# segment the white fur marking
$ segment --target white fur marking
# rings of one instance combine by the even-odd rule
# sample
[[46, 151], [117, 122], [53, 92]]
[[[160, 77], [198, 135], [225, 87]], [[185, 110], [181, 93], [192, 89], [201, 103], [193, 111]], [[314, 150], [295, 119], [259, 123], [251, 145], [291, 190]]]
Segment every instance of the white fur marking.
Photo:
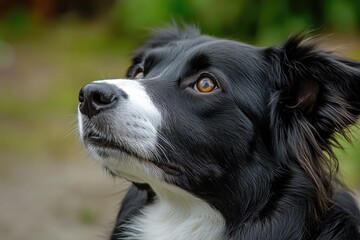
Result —
[[158, 197], [153, 204], [146, 207], [141, 214], [130, 221], [126, 226], [128, 235], [125, 239], [128, 240], [211, 240], [218, 240], [223, 239], [225, 225], [225, 221], [220, 213], [205, 202], [178, 188], [164, 184], [160, 184], [158, 188], [152, 185]]
[[106, 83], [114, 85], [123, 90], [127, 94], [129, 98], [126, 102], [127, 102], [127, 112], [122, 112], [122, 114], [135, 114], [147, 118], [151, 123], [155, 129], [160, 126], [161, 122], [161, 115], [160, 113], [151, 100], [149, 96], [146, 92], [143, 86], [138, 82], [133, 80], [123, 79], [113, 79], [111, 80], [107, 80], [93, 81], [96, 83]]

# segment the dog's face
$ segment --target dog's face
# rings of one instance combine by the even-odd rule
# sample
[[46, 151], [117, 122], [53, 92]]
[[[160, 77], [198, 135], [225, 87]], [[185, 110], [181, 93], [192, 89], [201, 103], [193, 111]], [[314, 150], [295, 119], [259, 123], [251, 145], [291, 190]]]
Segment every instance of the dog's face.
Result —
[[307, 45], [296, 37], [279, 47], [259, 48], [237, 42], [200, 35], [195, 29], [188, 29], [182, 32], [176, 28], [159, 32], [137, 52], [126, 79], [96, 81], [83, 87], [79, 96], [79, 123], [80, 133], [88, 152], [113, 174], [138, 183], [175, 185], [216, 205], [216, 201], [236, 195], [240, 197], [244, 192], [235, 190], [244, 187], [249, 195], [255, 184], [268, 184], [267, 178], [276, 175], [276, 171], [289, 162], [300, 167], [316, 181], [318, 176], [311, 176], [319, 163], [311, 163], [313, 156], [327, 149], [333, 132], [354, 122], [359, 112], [359, 76], [358, 63], [333, 56], [325, 52], [317, 51], [313, 45]]
[[[215, 39], [208, 37], [197, 38], [174, 42], [157, 47], [145, 49], [138, 53], [126, 79], [98, 81], [84, 87], [80, 95], [79, 119], [81, 135], [88, 150], [97, 159], [113, 173], [137, 182], [148, 182], [153, 178], [186, 188], [192, 188], [210, 184], [227, 174], [229, 169], [243, 165], [255, 137], [255, 128], [251, 116], [264, 114], [262, 108], [266, 104], [265, 89], [262, 69], [266, 63], [262, 57], [259, 49], [233, 41]], [[235, 156], [238, 160], [233, 162]]]

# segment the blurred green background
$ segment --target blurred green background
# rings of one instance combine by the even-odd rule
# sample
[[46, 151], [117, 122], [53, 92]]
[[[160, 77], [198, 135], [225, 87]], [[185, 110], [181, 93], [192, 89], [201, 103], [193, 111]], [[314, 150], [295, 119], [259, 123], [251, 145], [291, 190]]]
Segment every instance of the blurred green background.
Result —
[[[117, 190], [122, 183], [115, 183], [107, 192], [113, 197], [109, 213], [104, 215], [102, 192], [90, 201], [87, 194], [106, 188], [109, 183], [98, 174], [99, 169], [93, 169], [77, 138], [76, 119], [77, 97], [79, 88], [86, 83], [97, 79], [110, 78], [118, 78], [124, 76], [133, 49], [145, 39], [151, 28], [165, 26], [173, 21], [184, 23], [195, 23], [207, 34], [235, 39], [262, 46], [280, 43], [289, 36], [303, 30], [311, 31], [315, 34], [331, 34], [323, 41], [327, 47], [346, 57], [360, 60], [360, 0], [311, 0], [297, 1], [247, 0], [101, 0], [0, 0], [0, 212], [9, 211], [0, 217], [0, 239], [24, 239], [25, 234], [36, 237], [26, 239], [74, 239], [75, 234], [78, 240], [93, 228], [87, 226], [111, 221], [120, 195]], [[360, 188], [360, 131], [354, 126], [351, 130], [353, 137], [353, 145], [343, 142], [345, 151], [335, 150], [341, 159], [340, 168], [344, 181], [353, 188]], [[55, 238], [48, 235], [57, 232], [51, 228], [42, 229], [43, 224], [28, 223], [22, 231], [15, 230], [14, 223], [25, 216], [18, 210], [20, 204], [27, 212], [34, 202], [44, 198], [49, 198], [48, 203], [40, 204], [34, 214], [47, 218], [52, 218], [55, 225], [62, 221], [71, 221], [71, 227], [65, 225], [70, 232], [68, 238], [62, 233]], [[55, 193], [50, 192], [55, 188], [71, 189], [71, 185], [76, 185], [75, 190]], [[82, 195], [78, 191], [89, 185], [90, 180], [94, 187]], [[62, 201], [54, 205], [51, 201], [58, 199], [56, 194], [63, 195]], [[47, 214], [41, 215], [44, 204], [50, 208]], [[86, 239], [103, 239], [90, 234]], [[66, 201], [79, 201], [76, 205], [67, 204]], [[14, 212], [18, 212], [19, 218], [14, 217]], [[80, 228], [85, 231], [75, 233]], [[66, 209], [71, 209], [65, 215]], [[51, 223], [45, 220], [45, 225]], [[77, 200], [71, 198], [78, 196]]]

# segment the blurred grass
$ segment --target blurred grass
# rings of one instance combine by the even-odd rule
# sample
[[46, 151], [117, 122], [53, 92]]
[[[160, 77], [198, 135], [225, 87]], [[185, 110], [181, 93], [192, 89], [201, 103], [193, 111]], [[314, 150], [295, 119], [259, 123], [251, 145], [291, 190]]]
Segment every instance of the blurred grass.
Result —
[[75, 134], [71, 134], [76, 126], [77, 93], [81, 86], [93, 80], [111, 77], [122, 77], [129, 62], [128, 54], [135, 43], [122, 39], [115, 39], [109, 36], [109, 31], [100, 23], [85, 24], [63, 21], [49, 27], [34, 27], [34, 36], [26, 32], [21, 39], [18, 35], [14, 40], [11, 35], [1, 41], [6, 41], [15, 51], [15, 61], [11, 66], [0, 70], [0, 131], [3, 137], [0, 138], [0, 153], [14, 153], [26, 155], [36, 155], [42, 153], [58, 156], [71, 153], [74, 149]]
[[96, 224], [99, 218], [99, 214], [92, 209], [88, 207], [83, 207], [83, 208], [79, 210], [78, 215], [79, 222], [86, 225]]
[[351, 136], [352, 142], [350, 143], [346, 141], [343, 137], [338, 136], [339, 142], [344, 149], [335, 149], [335, 152], [339, 160], [340, 168], [340, 178], [344, 180], [349, 186], [355, 188], [360, 186], [360, 174], [359, 176], [360, 168], [360, 130], [359, 125], [354, 126], [349, 129], [349, 136]]
[[[49, 156], [53, 159], [65, 159], [71, 156], [77, 156], [80, 146], [77, 139], [76, 120], [77, 97], [78, 91], [82, 85], [97, 79], [112, 78], [120, 78], [124, 76], [126, 68], [129, 64], [131, 51], [146, 33], [133, 39], [126, 37], [114, 37], [112, 26], [103, 21], [91, 21], [85, 22], [65, 18], [50, 25], [38, 25], [30, 22], [19, 30], [9, 30], [7, 25], [0, 25], [0, 40], [10, 45], [14, 53], [14, 62], [9, 66], [0, 69], [0, 134], [0, 147], [1, 157], [13, 155], [18, 156], [19, 161], [26, 159], [33, 159], [39, 156]], [[360, 186], [360, 134], [358, 129], [352, 128], [354, 135], [353, 146], [341, 139], [344, 144], [345, 151], [335, 150], [341, 160], [340, 167], [344, 180], [352, 186]], [[356, 59], [360, 59], [360, 45], [354, 47], [346, 52], [346, 56]], [[84, 211], [78, 215], [85, 222], [92, 221], [93, 216]], [[266, 39], [273, 44], [279, 43], [274, 39]], [[265, 41], [257, 41], [261, 43]]]

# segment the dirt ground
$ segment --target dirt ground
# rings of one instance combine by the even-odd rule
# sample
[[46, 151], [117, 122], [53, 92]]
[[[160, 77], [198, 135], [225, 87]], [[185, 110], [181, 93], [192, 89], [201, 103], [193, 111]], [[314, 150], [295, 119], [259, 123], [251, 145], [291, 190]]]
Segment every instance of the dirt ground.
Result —
[[55, 161], [39, 160], [18, 164], [10, 164], [1, 170], [0, 189], [1, 196], [0, 201], [0, 239], [13, 240], [74, 240], [100, 240], [107, 239], [118, 209], [120, 201], [129, 184], [122, 180], [114, 180], [85, 156], [76, 161], [72, 160], [59, 162]]
[[9, 164], [1, 169], [0, 190], [0, 239], [9, 240], [71, 240], [97, 240], [106, 239], [112, 226], [121, 198], [127, 187], [127, 183], [120, 180], [115, 180], [108, 176], [98, 167], [85, 157], [81, 157], [78, 161], [72, 160], [59, 162], [43, 160], [39, 160], [18, 164]]

